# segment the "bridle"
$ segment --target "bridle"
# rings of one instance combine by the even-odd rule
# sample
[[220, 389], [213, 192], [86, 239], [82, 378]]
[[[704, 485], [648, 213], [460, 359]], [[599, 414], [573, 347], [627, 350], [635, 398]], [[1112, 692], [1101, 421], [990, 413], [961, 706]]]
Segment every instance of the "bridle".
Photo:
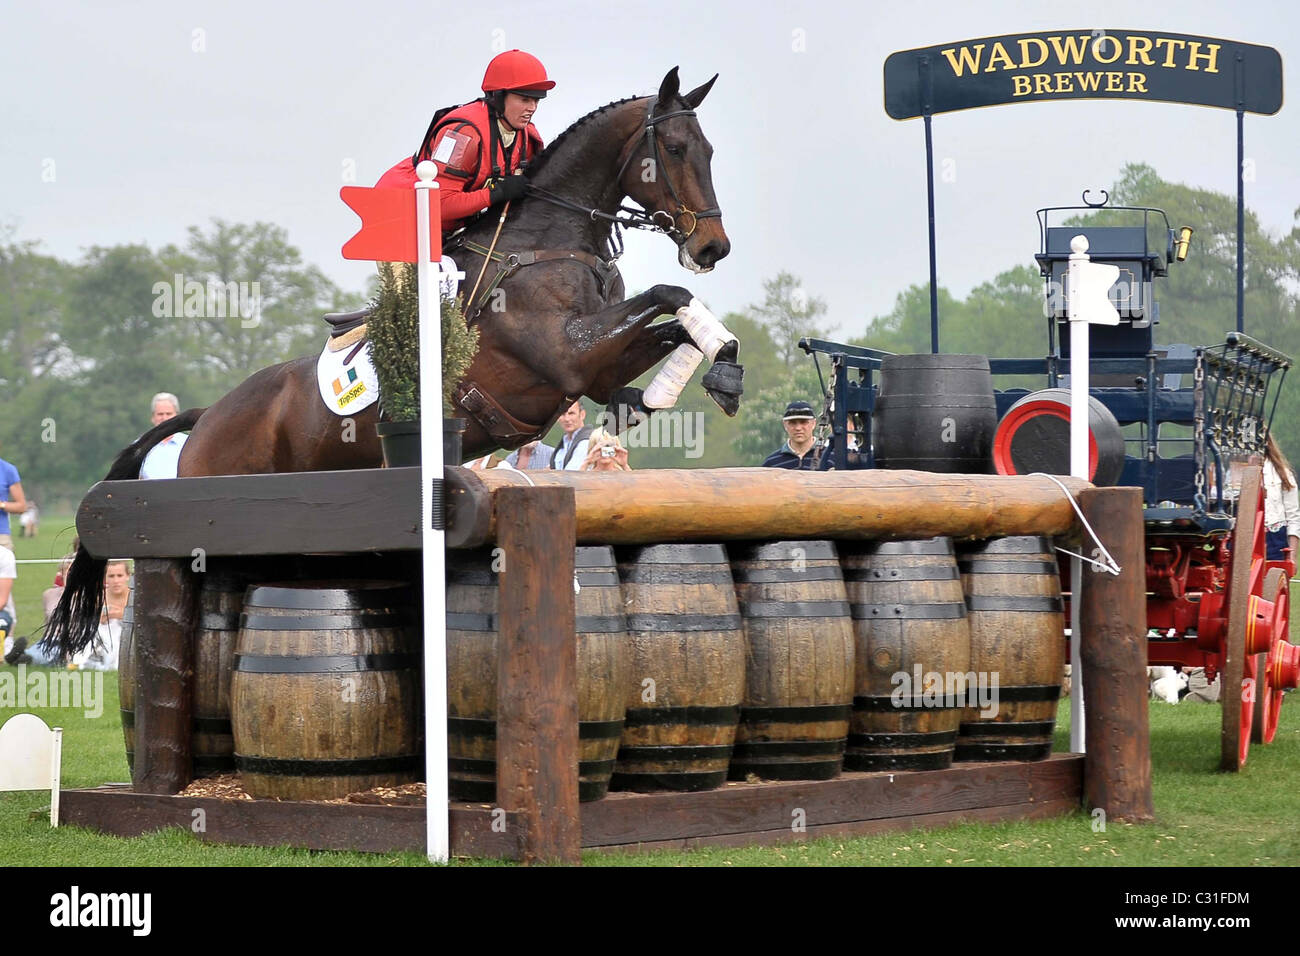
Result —
[[[647, 109], [647, 115], [641, 132], [624, 147], [625, 156], [614, 182], [621, 182], [627, 168], [642, 142], [648, 140], [656, 174], [662, 173], [677, 209], [675, 213], [663, 209], [648, 213], [642, 209], [620, 206], [618, 212], [611, 214], [584, 206], [530, 184], [528, 194], [561, 207], [588, 214], [592, 220], [605, 219], [618, 226], [643, 229], [652, 229], [669, 235], [679, 245], [688, 240], [697, 228], [700, 218], [721, 218], [721, 210], [717, 207], [700, 211], [691, 210], [682, 200], [662, 159], [655, 131], [656, 124], [679, 116], [696, 116], [693, 109], [676, 110], [655, 116], [653, 112], [655, 104], [653, 99]], [[689, 229], [683, 228], [689, 216]]]

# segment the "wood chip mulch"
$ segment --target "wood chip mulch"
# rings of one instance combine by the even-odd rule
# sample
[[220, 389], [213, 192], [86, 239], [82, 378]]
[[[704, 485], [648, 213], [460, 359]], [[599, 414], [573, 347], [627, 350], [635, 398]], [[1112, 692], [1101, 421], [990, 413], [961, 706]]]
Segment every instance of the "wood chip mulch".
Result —
[[[367, 791], [350, 794], [344, 797], [314, 802], [337, 804], [358, 804], [388, 806], [420, 806], [426, 804], [427, 788], [424, 782], [404, 784], [396, 787], [377, 787]], [[238, 773], [229, 773], [195, 780], [177, 796], [241, 800], [250, 801], [256, 799], [243, 790]]]

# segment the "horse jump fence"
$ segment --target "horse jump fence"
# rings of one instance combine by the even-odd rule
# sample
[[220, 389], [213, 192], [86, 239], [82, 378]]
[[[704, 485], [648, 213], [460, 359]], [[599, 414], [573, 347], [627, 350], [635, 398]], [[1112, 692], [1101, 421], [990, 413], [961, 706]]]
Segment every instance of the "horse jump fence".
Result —
[[[1151, 818], [1145, 675], [1145, 607], [1140, 490], [1120, 488], [1095, 489], [1080, 480], [868, 471], [813, 473], [741, 468], [608, 474], [473, 472], [451, 467], [446, 471], [448, 542], [451, 547], [498, 546], [511, 571], [501, 579], [497, 805], [451, 804], [452, 851], [457, 855], [576, 862], [583, 848], [646, 848], [769, 843], [969, 820], [1036, 818], [1101, 807], [1111, 820]], [[1078, 540], [1080, 529], [1070, 496], [1124, 569], [1121, 575], [1085, 574], [1082, 634], [1090, 757], [1061, 754], [1033, 763], [972, 763], [924, 772], [850, 773], [825, 781], [738, 783], [702, 793], [617, 793], [579, 808], [573, 614], [573, 545], [756, 540], [966, 538], [1035, 535]], [[424, 807], [176, 797], [191, 782], [196, 562], [214, 562], [264, 577], [397, 577], [419, 580], [419, 468], [348, 471], [99, 483], [84, 499], [77, 521], [82, 543], [94, 556], [136, 558], [136, 743], [132, 785], [64, 792], [64, 820], [123, 836], [171, 825], [190, 827], [194, 809], [206, 811], [205, 839], [229, 843], [379, 851], [424, 849]], [[791, 827], [791, 808], [804, 810], [805, 826]]]

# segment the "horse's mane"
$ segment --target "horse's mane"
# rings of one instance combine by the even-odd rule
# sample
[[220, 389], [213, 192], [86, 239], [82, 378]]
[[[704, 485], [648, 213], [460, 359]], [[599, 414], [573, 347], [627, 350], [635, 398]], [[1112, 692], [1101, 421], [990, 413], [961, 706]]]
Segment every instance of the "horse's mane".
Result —
[[589, 112], [575, 121], [552, 141], [532, 162], [529, 167], [528, 174], [531, 178], [544, 169], [553, 156], [558, 152], [567, 139], [586, 124], [597, 116], [609, 110], [635, 100], [646, 98], [645, 95], [628, 97], [610, 102]]

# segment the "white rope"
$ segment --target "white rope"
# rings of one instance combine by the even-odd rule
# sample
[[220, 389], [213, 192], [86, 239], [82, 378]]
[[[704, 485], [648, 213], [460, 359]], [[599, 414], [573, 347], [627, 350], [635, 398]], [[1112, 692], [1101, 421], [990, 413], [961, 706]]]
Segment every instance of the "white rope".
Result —
[[1045, 477], [1052, 481], [1059, 486], [1078, 516], [1086, 531], [1096, 545], [1102, 556], [1103, 561], [1085, 556], [1058, 546], [1056, 550], [1079, 559], [1091, 565], [1095, 571], [1103, 571], [1118, 576], [1122, 570], [1091, 527], [1068, 488], [1055, 476], [1044, 473], [1032, 473], [1027, 477]]

